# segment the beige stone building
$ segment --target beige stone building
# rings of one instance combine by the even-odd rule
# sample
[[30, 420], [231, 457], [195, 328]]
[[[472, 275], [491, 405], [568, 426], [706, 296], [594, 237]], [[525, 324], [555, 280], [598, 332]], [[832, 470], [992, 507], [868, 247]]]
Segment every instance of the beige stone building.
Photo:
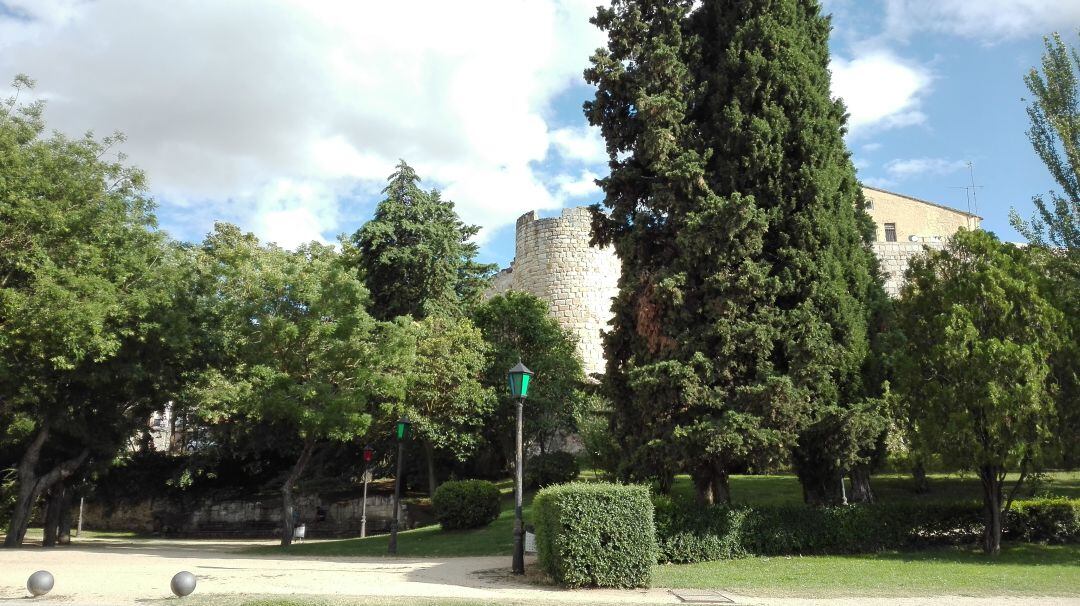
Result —
[[[613, 250], [590, 246], [590, 215], [587, 208], [566, 208], [559, 217], [538, 218], [535, 211], [524, 214], [516, 222], [515, 258], [510, 266], [497, 274], [487, 294], [491, 296], [511, 290], [526, 291], [548, 302], [554, 317], [577, 336], [586, 373], [603, 373], [604, 365], [601, 331], [606, 329], [611, 316], [610, 301], [617, 294], [620, 263]], [[977, 229], [981, 220], [979, 216], [935, 203], [865, 186], [863, 190], [869, 205], [868, 212], [877, 224], [877, 237], [872, 246], [886, 275], [886, 289], [893, 297], [898, 293], [908, 261], [926, 248], [941, 248], [950, 236], [960, 228]]]

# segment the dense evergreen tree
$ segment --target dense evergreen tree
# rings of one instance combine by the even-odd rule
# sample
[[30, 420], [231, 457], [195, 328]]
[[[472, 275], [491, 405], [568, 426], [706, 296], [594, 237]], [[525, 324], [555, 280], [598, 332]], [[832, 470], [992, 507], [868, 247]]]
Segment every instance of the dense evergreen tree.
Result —
[[610, 155], [611, 175], [602, 181], [607, 211], [593, 214], [596, 243], [615, 246], [623, 268], [612, 331], [605, 337], [609, 368], [604, 383], [615, 409], [612, 425], [627, 447], [625, 475], [645, 475], [664, 480], [680, 468], [691, 473], [702, 501], [727, 500], [727, 475], [734, 466], [764, 467], [792, 453], [808, 502], [838, 501], [841, 472], [873, 438], [876, 386], [863, 382], [869, 346], [868, 320], [883, 295], [869, 247], [872, 229], [843, 139], [844, 107], [829, 94], [828, 22], [814, 0], [753, 0], [736, 3], [719, 1], [619, 0], [599, 11], [593, 22], [609, 34], [607, 49], [599, 49], [585, 77], [599, 89], [585, 109], [591, 123], [601, 127]]
[[372, 314], [378, 319], [389, 320], [399, 316], [409, 316], [418, 319], [434, 314], [457, 315], [478, 301], [494, 266], [476, 263], [477, 245], [469, 241], [478, 232], [479, 227], [464, 224], [457, 215], [452, 202], [442, 200], [438, 190], [424, 191], [419, 185], [420, 179], [412, 167], [401, 161], [383, 191], [386, 197], [376, 208], [374, 218], [361, 227], [350, 239], [356, 250], [355, 261], [362, 273], [371, 296]]

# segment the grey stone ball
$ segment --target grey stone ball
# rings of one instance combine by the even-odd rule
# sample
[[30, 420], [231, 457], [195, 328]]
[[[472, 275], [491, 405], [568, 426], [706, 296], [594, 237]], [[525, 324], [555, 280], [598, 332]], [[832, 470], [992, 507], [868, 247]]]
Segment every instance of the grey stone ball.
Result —
[[192, 593], [196, 587], [196, 576], [187, 571], [182, 571], [173, 576], [171, 583], [171, 589], [174, 594], [179, 597], [183, 597]]
[[46, 594], [53, 589], [54, 583], [54, 578], [52, 574], [47, 571], [42, 570], [34, 573], [30, 576], [27, 582], [27, 589], [35, 597]]

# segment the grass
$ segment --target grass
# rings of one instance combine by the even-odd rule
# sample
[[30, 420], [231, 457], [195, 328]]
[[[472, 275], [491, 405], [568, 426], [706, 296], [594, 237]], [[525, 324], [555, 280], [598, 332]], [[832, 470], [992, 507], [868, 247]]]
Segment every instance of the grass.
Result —
[[[507, 482], [509, 490], [500, 482], [500, 488], [504, 491], [503, 507], [499, 517], [488, 527], [472, 530], [444, 531], [436, 524], [398, 533], [398, 555], [410, 557], [437, 557], [511, 555], [513, 544], [513, 524], [514, 516], [512, 483]], [[248, 553], [301, 555], [308, 556], [387, 556], [388, 535], [377, 535], [364, 538], [307, 542], [284, 548], [277, 546], [261, 546], [248, 549]], [[527, 521], [530, 516], [533, 492], [526, 492], [523, 496], [523, 515]]]
[[[488, 527], [465, 531], [443, 531], [436, 525], [400, 532], [398, 536], [398, 555], [412, 557], [434, 557], [511, 555], [512, 549], [513, 506], [512, 482], [505, 481], [498, 484], [503, 494], [503, 509], [499, 518]], [[929, 476], [930, 492], [926, 494], [915, 494], [910, 475], [882, 474], [873, 477], [872, 485], [880, 501], [977, 501], [981, 499], [981, 489], [978, 479], [972, 475], [934, 474]], [[759, 476], [731, 476], [731, 489], [734, 504], [802, 504], [801, 486], [793, 475], [763, 475]], [[284, 548], [277, 546], [262, 546], [249, 548], [247, 553], [280, 554], [312, 556], [387, 556], [387, 535], [378, 535], [361, 539], [313, 541]], [[1042, 487], [1031, 487], [1046, 495], [1080, 498], [1080, 472], [1055, 472], [1048, 475], [1048, 480]], [[693, 489], [688, 476], [679, 476], [672, 491], [687, 497], [693, 496]], [[523, 507], [526, 522], [530, 518], [532, 492], [526, 492]], [[593, 480], [596, 475], [585, 472], [582, 479]], [[1021, 496], [1032, 496], [1029, 492]]]
[[750, 558], [683, 565], [657, 566], [653, 586], [725, 590], [731, 593], [767, 597], [835, 598], [864, 596], [887, 597], [930, 595], [1000, 596], [1009, 595], [1040, 596], [1080, 596], [1080, 545], [1051, 546], [1030, 544], [1005, 545], [1000, 557], [991, 559], [974, 549], [954, 548], [907, 552], [887, 552], [869, 555]]

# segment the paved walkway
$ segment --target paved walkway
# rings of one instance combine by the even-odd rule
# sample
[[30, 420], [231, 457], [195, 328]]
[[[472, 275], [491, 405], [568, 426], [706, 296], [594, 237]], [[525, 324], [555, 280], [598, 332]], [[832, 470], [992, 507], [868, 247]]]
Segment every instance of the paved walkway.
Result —
[[[217, 596], [213, 603], [228, 595], [297, 595], [435, 598], [461, 598], [511, 604], [604, 604], [678, 604], [682, 601], [666, 589], [627, 591], [601, 590], [563, 590], [540, 584], [535, 578], [518, 579], [509, 574], [507, 557], [431, 558], [331, 558], [256, 556], [237, 552], [253, 542], [205, 541], [133, 541], [97, 540], [51, 550], [29, 547], [18, 550], [0, 549], [0, 604], [29, 604], [24, 582], [33, 571], [45, 569], [53, 573], [57, 581], [52, 593], [32, 601], [70, 605], [143, 604], [149, 600], [170, 598], [169, 580], [179, 570], [189, 570], [198, 577], [197, 597]], [[941, 596], [936, 598], [854, 598], [839, 600], [805, 600], [785, 598], [758, 598], [725, 594], [737, 604], [764, 604], [782, 606], [811, 606], [827, 604], [916, 606], [924, 604], [1017, 605], [1033, 603], [1031, 598], [968, 598]], [[1080, 604], [1080, 600], [1038, 598], [1038, 604]]]

